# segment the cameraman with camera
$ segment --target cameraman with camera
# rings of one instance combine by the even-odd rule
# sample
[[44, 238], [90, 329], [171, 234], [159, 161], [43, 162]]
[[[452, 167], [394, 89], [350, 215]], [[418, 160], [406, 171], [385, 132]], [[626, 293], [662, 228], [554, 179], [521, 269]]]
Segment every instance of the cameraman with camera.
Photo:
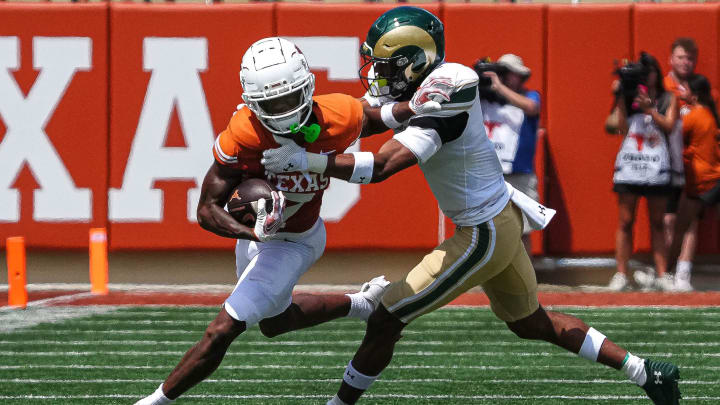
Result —
[[[480, 78], [479, 93], [487, 135], [493, 143], [503, 169], [505, 180], [514, 187], [534, 199], [539, 200], [537, 189], [537, 179], [534, 168], [534, 163], [540, 107], [540, 96], [537, 91], [527, 90], [524, 86], [531, 73], [530, 69], [524, 65], [521, 58], [513, 54], [504, 54], [495, 64], [484, 58], [475, 63], [474, 67]], [[532, 253], [529, 236], [531, 229], [525, 217], [522, 241], [529, 255]]]
[[656, 58], [642, 51], [639, 61], [628, 63], [615, 70], [620, 79], [614, 86], [616, 90], [615, 107], [605, 126], [608, 132], [626, 136], [616, 157], [612, 188], [618, 195], [619, 220], [616, 235], [616, 252], [617, 272], [610, 281], [609, 289], [620, 292], [629, 288], [627, 277], [629, 259], [633, 250], [633, 231], [637, 202], [642, 197], [646, 198], [649, 213], [651, 242], [657, 277], [640, 271], [634, 273], [636, 282], [644, 287], [668, 291], [673, 290], [673, 280], [667, 272], [666, 247], [664, 234], [663, 219], [671, 188], [671, 166], [668, 137], [674, 128], [678, 114], [677, 102], [673, 94], [664, 89], [661, 70]]

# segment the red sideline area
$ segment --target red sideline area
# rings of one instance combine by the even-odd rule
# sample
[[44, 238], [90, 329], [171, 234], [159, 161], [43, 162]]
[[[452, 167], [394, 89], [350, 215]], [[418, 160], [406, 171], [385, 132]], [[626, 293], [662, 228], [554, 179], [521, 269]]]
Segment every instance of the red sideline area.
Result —
[[[672, 294], [655, 292], [605, 293], [570, 292], [571, 293], [543, 292], [538, 294], [540, 302], [546, 306], [556, 305], [581, 306], [702, 306], [720, 306], [720, 292], [700, 292]], [[122, 292], [116, 291], [104, 296], [85, 296], [47, 304], [60, 306], [107, 305], [177, 305], [220, 306], [228, 294], [211, 293], [200, 293]], [[450, 303], [451, 306], [485, 306], [490, 305], [487, 296], [481, 293], [465, 293]], [[86, 292], [84, 291], [50, 291], [46, 292], [29, 292], [29, 302], [56, 297], [66, 296]], [[6, 307], [7, 299], [7, 292], [0, 292], [0, 301]]]

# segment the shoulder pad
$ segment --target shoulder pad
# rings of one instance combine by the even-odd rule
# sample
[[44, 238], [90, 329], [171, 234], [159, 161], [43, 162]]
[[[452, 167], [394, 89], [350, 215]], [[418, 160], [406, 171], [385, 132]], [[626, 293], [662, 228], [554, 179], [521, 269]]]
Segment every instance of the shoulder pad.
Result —
[[466, 66], [456, 63], [444, 63], [432, 71], [428, 77], [423, 81], [423, 85], [434, 78], [449, 80], [453, 83], [453, 88], [450, 94], [450, 100], [446, 102], [442, 103], [442, 111], [428, 115], [439, 116], [453, 116], [463, 111], [469, 110], [478, 100], [478, 86], [479, 80], [478, 76], [474, 70]]
[[449, 78], [454, 83], [456, 91], [457, 91], [471, 87], [477, 86], [479, 79], [477, 73], [472, 69], [464, 65], [456, 63], [443, 63], [431, 72], [423, 82], [423, 85], [425, 83], [433, 78]]

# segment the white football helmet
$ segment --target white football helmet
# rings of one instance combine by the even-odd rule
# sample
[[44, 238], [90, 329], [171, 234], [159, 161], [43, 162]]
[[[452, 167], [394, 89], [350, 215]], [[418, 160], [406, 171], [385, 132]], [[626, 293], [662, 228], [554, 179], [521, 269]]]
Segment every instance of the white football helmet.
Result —
[[248, 107], [265, 127], [275, 135], [286, 136], [291, 135], [290, 126], [294, 124], [301, 126], [307, 122], [311, 114], [312, 98], [315, 86], [315, 76], [311, 73], [305, 57], [295, 44], [285, 39], [277, 37], [269, 37], [256, 42], [247, 50], [242, 59], [240, 78], [243, 91], [242, 98]]

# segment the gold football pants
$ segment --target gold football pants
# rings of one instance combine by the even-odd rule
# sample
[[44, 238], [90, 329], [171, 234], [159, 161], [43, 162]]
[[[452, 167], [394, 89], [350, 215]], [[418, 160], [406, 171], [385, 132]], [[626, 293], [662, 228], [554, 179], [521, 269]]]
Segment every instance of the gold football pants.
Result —
[[438, 246], [401, 280], [391, 285], [382, 300], [384, 306], [405, 323], [443, 306], [471, 288], [480, 285], [489, 298], [493, 312], [503, 321], [510, 322], [527, 317], [538, 309], [537, 284], [533, 267], [521, 241], [523, 226], [522, 213], [511, 201], [493, 220], [474, 226], [458, 227], [454, 235]]

